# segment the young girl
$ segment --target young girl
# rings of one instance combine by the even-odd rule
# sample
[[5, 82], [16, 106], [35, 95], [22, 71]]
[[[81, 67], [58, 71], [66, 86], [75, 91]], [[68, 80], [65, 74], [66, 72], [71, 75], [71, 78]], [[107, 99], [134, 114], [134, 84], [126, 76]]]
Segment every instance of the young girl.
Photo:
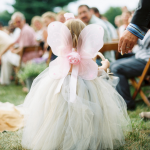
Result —
[[112, 86], [111, 80], [108, 80], [108, 76], [105, 71], [109, 67], [109, 63], [107, 60], [102, 63], [102, 67], [98, 68], [97, 64], [92, 59], [103, 45], [103, 30], [100, 26], [95, 24], [86, 26], [81, 20], [75, 19], [71, 14], [66, 14], [67, 21], [65, 23], [55, 22], [51, 23], [48, 28], [48, 37], [47, 42], [51, 47], [54, 54], [58, 56], [53, 62], [51, 62], [49, 67], [36, 78], [28, 95], [25, 100], [24, 105], [28, 110], [30, 114], [25, 117], [25, 126], [23, 134], [22, 145], [24, 148], [38, 150], [92, 150], [113, 149], [125, 144], [124, 133], [126, 131], [130, 131], [131, 127], [130, 120], [127, 114], [125, 102]]

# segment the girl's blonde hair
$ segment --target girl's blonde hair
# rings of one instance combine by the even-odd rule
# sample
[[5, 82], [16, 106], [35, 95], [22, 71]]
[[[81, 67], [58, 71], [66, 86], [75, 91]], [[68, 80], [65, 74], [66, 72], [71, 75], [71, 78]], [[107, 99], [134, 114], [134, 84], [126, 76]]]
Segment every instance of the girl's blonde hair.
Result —
[[78, 43], [78, 39], [81, 32], [84, 28], [86, 26], [81, 20], [77, 19], [71, 19], [67, 21], [64, 23], [64, 24], [68, 27], [70, 31], [72, 36], [73, 46], [75, 48], [77, 48]]
[[34, 16], [31, 21], [31, 25], [35, 31], [37, 30], [34, 24], [35, 21], [37, 21], [41, 23], [42, 24], [43, 24], [42, 19], [40, 16]]

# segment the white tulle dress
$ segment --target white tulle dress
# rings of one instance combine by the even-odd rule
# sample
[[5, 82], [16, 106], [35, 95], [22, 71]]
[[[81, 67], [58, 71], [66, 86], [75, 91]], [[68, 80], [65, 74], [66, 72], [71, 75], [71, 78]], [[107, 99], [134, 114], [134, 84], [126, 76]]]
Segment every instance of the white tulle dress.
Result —
[[[70, 83], [72, 79], [72, 73], [67, 73], [63, 80], [61, 79], [54, 79], [52, 75], [51, 64], [50, 67], [40, 74], [34, 81], [31, 89], [25, 100], [23, 105], [29, 113], [25, 117], [25, 125], [23, 133], [22, 142], [22, 146], [27, 149], [38, 150], [94, 150], [113, 149], [117, 148], [121, 146], [125, 143], [125, 139], [124, 134], [131, 130], [131, 125], [129, 117], [128, 117], [126, 104], [121, 96], [116, 92], [115, 87], [119, 79], [114, 80], [115, 78], [111, 79], [103, 70], [99, 70], [98, 74], [94, 79], [90, 80], [85, 80], [82, 75], [77, 75], [76, 86], [76, 93], [74, 102], [70, 102], [70, 93], [72, 89], [70, 87]], [[62, 81], [60, 90], [56, 94], [56, 90], [60, 85], [60, 81]], [[57, 62], [59, 59], [57, 57]]]

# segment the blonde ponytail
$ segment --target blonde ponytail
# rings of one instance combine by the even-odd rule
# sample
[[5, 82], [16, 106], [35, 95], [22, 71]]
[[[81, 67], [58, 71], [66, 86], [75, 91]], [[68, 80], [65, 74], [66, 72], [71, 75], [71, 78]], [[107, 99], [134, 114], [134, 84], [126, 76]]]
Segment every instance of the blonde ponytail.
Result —
[[72, 41], [73, 39], [73, 47], [76, 48], [78, 44], [78, 38], [76, 34], [74, 32], [73, 36]]
[[66, 20], [65, 24], [69, 29], [71, 33], [72, 37], [73, 44], [73, 48], [77, 48], [78, 43], [78, 39], [81, 32], [84, 28], [86, 26], [81, 20], [77, 19], [71, 19], [67, 21]]

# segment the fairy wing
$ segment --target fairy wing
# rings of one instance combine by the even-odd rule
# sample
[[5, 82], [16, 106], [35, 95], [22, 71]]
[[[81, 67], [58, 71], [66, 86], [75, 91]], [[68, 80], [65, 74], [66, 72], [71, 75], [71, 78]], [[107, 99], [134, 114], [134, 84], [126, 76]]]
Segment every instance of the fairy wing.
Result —
[[98, 69], [98, 65], [91, 59], [94, 58], [97, 52], [101, 49], [103, 45], [103, 41], [104, 31], [102, 27], [96, 24], [92, 24], [85, 27], [80, 34], [78, 41], [78, 44], [77, 51], [80, 55], [81, 57], [81, 61], [79, 65], [79, 76], [86, 80], [92, 80], [96, 78], [97, 77]]
[[102, 48], [103, 44], [103, 40], [104, 32], [103, 28], [99, 25], [95, 24], [91, 24], [91, 25], [86, 26], [81, 32], [78, 39], [78, 43], [77, 50], [79, 54], [83, 57], [87, 57], [86, 56], [91, 58], [95, 57], [95, 54]]
[[63, 23], [56, 21], [51, 23], [50, 23], [48, 27], [48, 33], [47, 42], [51, 48], [53, 53], [58, 56], [65, 56], [69, 53], [71, 52], [72, 48], [72, 37], [70, 32], [66, 25], [63, 24]]
[[68, 73], [70, 69], [70, 65], [67, 58], [66, 57], [72, 50], [72, 37], [70, 32], [68, 28], [63, 23], [59, 22], [55, 21], [57, 22], [52, 22], [48, 27], [48, 35], [47, 42], [51, 48], [53, 53], [57, 56], [58, 56], [55, 60], [51, 62], [49, 66], [49, 70], [50, 76], [56, 79], [59, 79], [65, 77]]

